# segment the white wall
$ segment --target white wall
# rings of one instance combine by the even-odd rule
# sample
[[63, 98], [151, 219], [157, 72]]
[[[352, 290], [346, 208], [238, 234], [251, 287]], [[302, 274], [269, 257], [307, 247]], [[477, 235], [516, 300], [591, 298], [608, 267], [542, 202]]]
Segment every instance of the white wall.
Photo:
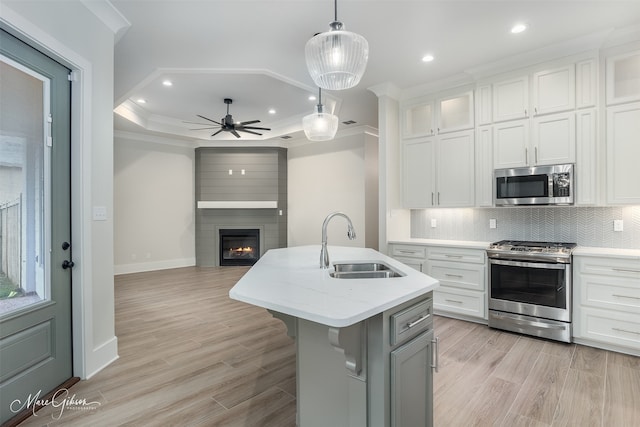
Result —
[[162, 144], [152, 140], [146, 141], [135, 135], [116, 133], [114, 156], [114, 257], [116, 274], [156, 270], [195, 265], [194, 166], [194, 150], [191, 146]]
[[351, 242], [346, 235], [347, 228], [345, 219], [338, 217], [332, 220], [328, 229], [328, 241], [330, 245], [366, 247], [367, 227], [366, 209], [367, 203], [367, 162], [377, 163], [377, 156], [366, 156], [367, 149], [367, 136], [363, 133], [339, 137], [331, 141], [301, 144], [288, 147], [288, 246], [317, 245], [321, 244], [321, 229], [324, 218], [331, 212], [342, 211], [350, 217], [356, 230], [357, 239]]
[[[16, 1], [0, 0], [0, 21], [3, 27], [9, 29], [23, 39], [77, 72], [72, 91], [72, 226], [75, 267], [73, 273], [73, 318], [74, 374], [83, 378], [89, 377], [117, 358], [117, 340], [115, 336], [113, 273], [113, 136], [113, 70], [114, 32], [105, 25], [79, 1]], [[107, 221], [91, 221], [91, 206], [105, 206], [109, 215]]]

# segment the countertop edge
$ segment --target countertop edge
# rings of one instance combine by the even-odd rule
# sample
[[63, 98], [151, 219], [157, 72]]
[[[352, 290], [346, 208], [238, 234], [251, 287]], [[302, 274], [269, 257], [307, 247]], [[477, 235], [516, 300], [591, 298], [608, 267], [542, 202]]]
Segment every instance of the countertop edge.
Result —
[[389, 240], [387, 244], [406, 244], [430, 246], [440, 246], [455, 247], [477, 249], [486, 250], [491, 243], [492, 242], [476, 241], [448, 240], [438, 239], [408, 238], [410, 239], [399, 239]]

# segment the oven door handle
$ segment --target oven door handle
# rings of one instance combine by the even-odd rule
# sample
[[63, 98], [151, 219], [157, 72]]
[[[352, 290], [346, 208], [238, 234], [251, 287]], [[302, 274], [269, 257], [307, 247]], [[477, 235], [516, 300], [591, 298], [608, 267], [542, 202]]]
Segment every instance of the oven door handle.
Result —
[[550, 269], [563, 270], [570, 264], [554, 263], [539, 263], [516, 261], [491, 259], [490, 259], [489, 260], [490, 264], [504, 265], [509, 266], [522, 267], [526, 267], [544, 269]]

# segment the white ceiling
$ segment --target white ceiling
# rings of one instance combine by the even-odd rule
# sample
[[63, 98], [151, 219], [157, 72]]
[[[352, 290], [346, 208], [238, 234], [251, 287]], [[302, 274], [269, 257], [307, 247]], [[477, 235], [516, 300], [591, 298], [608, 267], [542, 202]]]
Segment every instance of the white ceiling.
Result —
[[[318, 93], [307, 71], [304, 56], [304, 45], [313, 34], [327, 30], [335, 12], [332, 0], [177, 0], [111, 0], [112, 4], [130, 24], [115, 46], [115, 73], [116, 129], [163, 135], [188, 140], [209, 140], [213, 131], [192, 131], [199, 126], [183, 123], [187, 121], [200, 122], [197, 113], [218, 121], [227, 113], [223, 98], [233, 98], [230, 111], [236, 121], [261, 120], [257, 125], [273, 128], [262, 137], [243, 134], [242, 140], [278, 140], [285, 135], [301, 137], [301, 117], [312, 112], [316, 101], [308, 101], [308, 95]], [[349, 30], [363, 35], [369, 41], [370, 55], [366, 73], [358, 86], [345, 91], [323, 92], [324, 108], [334, 111], [342, 121], [353, 120], [357, 124], [377, 128], [377, 97], [369, 88], [388, 83], [402, 91], [416, 86], [470, 82], [485, 70], [491, 70], [495, 64], [516, 68], [534, 60], [555, 55], [571, 46], [600, 47], [625, 29], [636, 29], [640, 22], [640, 1], [517, 0], [481, 1], [338, 0], [338, 18]], [[509, 31], [515, 22], [526, 22], [528, 30], [516, 36]], [[423, 63], [421, 59], [427, 52], [435, 55], [433, 63]], [[164, 78], [173, 81], [171, 88], [161, 85]], [[215, 138], [236, 139], [224, 132]], [[139, 97], [147, 101], [145, 105], [136, 104]], [[276, 114], [268, 114], [270, 108], [276, 109]]]

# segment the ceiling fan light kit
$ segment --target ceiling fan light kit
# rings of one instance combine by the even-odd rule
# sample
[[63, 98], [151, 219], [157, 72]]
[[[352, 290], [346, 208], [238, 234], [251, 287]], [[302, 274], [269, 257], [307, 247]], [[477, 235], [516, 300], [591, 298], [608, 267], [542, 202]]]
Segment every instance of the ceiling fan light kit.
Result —
[[331, 140], [335, 137], [338, 127], [338, 116], [328, 113], [324, 113], [321, 101], [321, 89], [319, 89], [318, 103], [313, 113], [303, 117], [303, 130], [308, 140], [313, 141], [324, 141]]
[[337, 20], [337, 0], [334, 0], [335, 10], [335, 21], [330, 23], [330, 30], [316, 35], [307, 41], [305, 48], [305, 56], [308, 70], [316, 85], [321, 88], [329, 90], [343, 90], [356, 86], [360, 81], [365, 71], [368, 59], [369, 49], [367, 40], [361, 35], [344, 30], [343, 24]]

